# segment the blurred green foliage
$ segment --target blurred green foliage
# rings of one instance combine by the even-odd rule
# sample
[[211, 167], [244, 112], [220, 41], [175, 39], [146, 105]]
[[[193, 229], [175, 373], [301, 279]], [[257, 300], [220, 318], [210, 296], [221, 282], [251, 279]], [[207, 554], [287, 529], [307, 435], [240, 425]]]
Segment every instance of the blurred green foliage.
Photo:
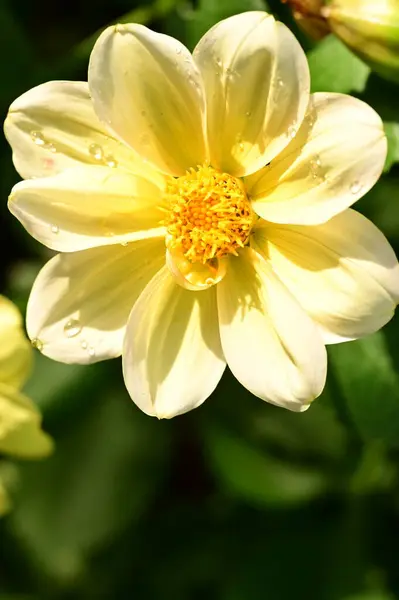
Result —
[[[141, 415], [124, 390], [119, 360], [87, 367], [61, 365], [37, 355], [35, 371], [25, 390], [43, 410], [45, 427], [57, 441], [56, 453], [47, 461], [30, 463], [0, 462], [0, 472], [12, 493], [14, 510], [0, 522], [0, 600], [145, 599], [273, 600], [392, 600], [399, 597], [399, 329], [397, 317], [381, 332], [361, 341], [329, 348], [330, 367], [327, 387], [322, 397], [303, 415], [292, 414], [256, 400], [226, 373], [214, 394], [200, 409], [166, 423]], [[139, 3], [135, 0], [38, 1], [28, 4], [23, 0], [0, 0], [0, 112], [3, 119], [10, 101], [33, 85], [56, 78], [84, 79], [89, 53], [97, 32], [114, 20], [136, 21], [175, 36], [192, 49], [200, 37], [215, 21], [240, 11], [267, 8], [264, 0], [156, 0]], [[356, 206], [382, 229], [398, 252], [399, 248], [399, 87], [382, 81], [333, 36], [314, 46], [297, 31], [286, 7], [277, 0], [270, 0], [269, 9], [292, 27], [308, 52], [314, 91], [350, 92], [371, 104], [383, 117], [390, 144], [386, 170], [378, 185]], [[23, 231], [7, 212], [6, 197], [18, 177], [12, 167], [10, 150], [3, 139], [0, 143], [0, 225], [2, 234], [1, 289], [24, 309], [32, 281], [49, 254]]]

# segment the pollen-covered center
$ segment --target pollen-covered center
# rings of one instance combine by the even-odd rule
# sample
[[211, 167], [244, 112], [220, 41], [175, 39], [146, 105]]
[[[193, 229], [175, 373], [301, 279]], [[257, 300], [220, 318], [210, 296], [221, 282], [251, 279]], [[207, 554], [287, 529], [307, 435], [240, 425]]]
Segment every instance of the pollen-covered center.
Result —
[[167, 191], [171, 208], [169, 216], [166, 222], [169, 243], [172, 248], [182, 251], [185, 257], [191, 261], [204, 263], [209, 260], [222, 257], [228, 254], [237, 254], [237, 250], [247, 243], [253, 222], [253, 212], [242, 183], [239, 179], [210, 167], [204, 166], [196, 170], [192, 169], [184, 176], [169, 180]]

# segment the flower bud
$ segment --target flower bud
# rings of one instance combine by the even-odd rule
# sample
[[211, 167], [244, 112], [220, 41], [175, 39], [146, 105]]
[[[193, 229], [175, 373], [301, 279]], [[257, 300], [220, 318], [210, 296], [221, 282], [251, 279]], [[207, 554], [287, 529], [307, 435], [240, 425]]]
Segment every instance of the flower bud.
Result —
[[311, 38], [315, 40], [319, 40], [326, 36], [326, 35], [331, 32], [326, 20], [322, 14], [322, 10], [325, 4], [325, 0], [281, 0], [290, 6], [294, 18], [300, 28]]
[[385, 78], [399, 82], [399, 0], [332, 0], [330, 4], [321, 11], [325, 17], [332, 31], [375, 71]]

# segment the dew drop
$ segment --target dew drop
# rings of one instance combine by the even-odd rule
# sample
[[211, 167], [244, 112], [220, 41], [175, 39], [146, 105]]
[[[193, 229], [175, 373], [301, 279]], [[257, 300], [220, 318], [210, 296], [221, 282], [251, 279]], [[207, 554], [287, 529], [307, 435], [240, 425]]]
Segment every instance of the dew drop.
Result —
[[38, 338], [34, 338], [31, 340], [31, 344], [33, 347], [34, 348], [40, 351], [42, 351], [43, 347], [43, 342]]
[[313, 178], [316, 179], [322, 179], [324, 178], [321, 173], [321, 161], [319, 156], [315, 155], [310, 161], [310, 170]]
[[103, 150], [101, 146], [97, 144], [91, 144], [89, 147], [89, 153], [95, 160], [100, 161], [103, 159]]
[[121, 242], [121, 246], [125, 247], [128, 246], [128, 242], [126, 240], [125, 242]]
[[284, 87], [284, 83], [282, 79], [279, 78], [277, 81], [277, 85], [281, 88]]
[[250, 117], [251, 115], [251, 111], [248, 111], [245, 113], [247, 117]]
[[84, 350], [85, 350], [88, 348], [88, 344], [87, 341], [83, 340], [82, 339], [80, 346], [81, 344], [81, 348]]
[[54, 234], [58, 234], [59, 232], [59, 227], [55, 225], [51, 226], [51, 232]]
[[222, 67], [222, 62], [220, 58], [217, 58], [216, 61], [216, 63], [219, 68]]
[[67, 338], [72, 338], [78, 335], [82, 330], [82, 328], [80, 322], [76, 319], [71, 319], [69, 320], [68, 320], [64, 327], [64, 333]]
[[182, 50], [179, 46], [176, 50], [176, 54], [179, 55], [182, 53]]
[[90, 357], [94, 357], [95, 355], [95, 349], [91, 346], [89, 347], [88, 348], [88, 353]]
[[118, 164], [114, 157], [112, 155], [108, 155], [105, 157], [105, 161], [108, 167], [112, 168], [116, 168]]
[[44, 146], [46, 142], [42, 134], [38, 131], [32, 131], [30, 135], [31, 135], [31, 138], [36, 145], [40, 146]]
[[350, 190], [352, 194], [358, 194], [362, 188], [362, 184], [357, 180], [350, 185]]
[[53, 153], [56, 153], [57, 151], [57, 150], [54, 144], [50, 143], [46, 143], [43, 147], [47, 150]]
[[310, 109], [306, 118], [307, 123], [309, 127], [313, 127], [315, 124], [317, 120], [317, 114], [315, 110], [313, 109]]
[[292, 140], [293, 139], [294, 139], [297, 133], [297, 128], [293, 125], [292, 125], [288, 127], [287, 133], [287, 137]]

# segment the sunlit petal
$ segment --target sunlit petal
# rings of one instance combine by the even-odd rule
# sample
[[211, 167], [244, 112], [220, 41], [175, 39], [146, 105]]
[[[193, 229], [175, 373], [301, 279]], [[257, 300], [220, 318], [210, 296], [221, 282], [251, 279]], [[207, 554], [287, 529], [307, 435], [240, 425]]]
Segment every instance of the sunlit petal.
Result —
[[326, 351], [316, 326], [306, 314], [273, 272], [269, 264], [251, 248], [245, 248], [238, 258], [231, 259], [226, 276], [217, 286], [220, 327], [222, 345], [226, 360], [235, 377], [253, 394], [271, 403], [296, 411], [306, 410], [312, 400], [320, 394], [325, 384], [326, 372]]
[[196, 46], [193, 55], [203, 77], [207, 99], [209, 147], [212, 165], [237, 176], [253, 173], [272, 160], [289, 142], [293, 133], [299, 128], [309, 102], [309, 70], [305, 55], [294, 35], [282, 23], [276, 22], [272, 16], [262, 12], [247, 12], [229, 18], [217, 24], [209, 30]]
[[154, 278], [146, 288], [136, 303], [130, 316], [125, 341], [123, 355], [123, 368], [126, 386], [133, 400], [145, 413], [162, 418], [169, 418], [198, 407], [213, 391], [221, 378], [225, 365], [220, 345], [216, 304], [216, 296], [214, 288], [198, 292], [188, 291], [176, 283], [166, 266]]
[[149, 239], [135, 242], [125, 246], [120, 245], [96, 248], [75, 253], [59, 255], [49, 261], [40, 272], [33, 286], [29, 300], [27, 312], [27, 327], [29, 336], [42, 353], [61, 362], [74, 363], [89, 363], [121, 355], [124, 334], [128, 317], [134, 303], [146, 285], [165, 262], [165, 251], [163, 239]]
[[315, 224], [324, 222], [348, 207], [365, 194], [376, 182], [382, 171], [386, 159], [387, 143], [381, 119], [371, 107], [356, 98], [340, 94], [328, 94], [320, 93], [312, 96], [307, 115], [298, 134], [287, 148], [268, 166], [245, 181], [255, 210], [264, 219], [278, 223]]
[[359, 213], [349, 209], [324, 224], [317, 226], [284, 226], [265, 223], [254, 231], [253, 244], [270, 262], [274, 270], [309, 315], [320, 325], [325, 343], [332, 343], [360, 337], [378, 330], [392, 318], [399, 296], [399, 266], [393, 250], [381, 232], [368, 220]]
[[206, 161], [207, 155], [204, 131], [205, 101], [200, 74], [188, 50], [178, 41], [168, 36], [156, 33], [139, 24], [127, 24], [110, 27], [104, 31], [96, 43], [91, 56], [89, 68], [89, 84], [97, 115], [114, 130], [118, 136], [163, 172], [174, 175], [181, 175], [188, 169]]

